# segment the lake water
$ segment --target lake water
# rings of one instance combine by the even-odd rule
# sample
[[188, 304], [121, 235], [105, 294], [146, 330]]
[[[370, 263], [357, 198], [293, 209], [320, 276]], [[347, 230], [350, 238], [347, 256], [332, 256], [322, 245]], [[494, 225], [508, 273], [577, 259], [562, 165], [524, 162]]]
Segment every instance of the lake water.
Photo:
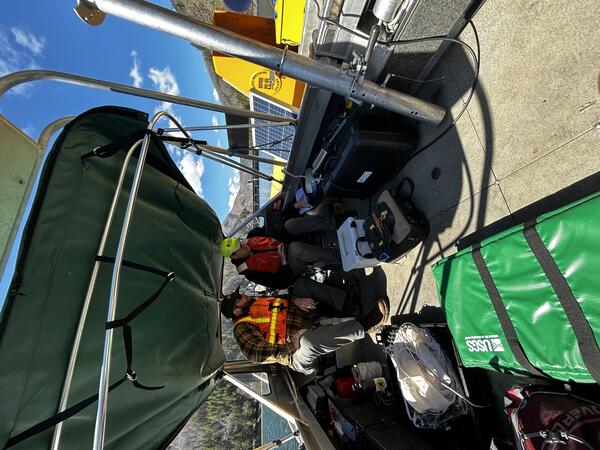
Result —
[[[261, 429], [262, 443], [264, 444], [272, 441], [276, 439], [281, 439], [289, 435], [291, 431], [286, 420], [285, 420], [265, 406], [261, 406], [262, 421]], [[288, 450], [295, 450], [299, 448], [295, 440], [292, 440], [279, 447], [279, 449]]]

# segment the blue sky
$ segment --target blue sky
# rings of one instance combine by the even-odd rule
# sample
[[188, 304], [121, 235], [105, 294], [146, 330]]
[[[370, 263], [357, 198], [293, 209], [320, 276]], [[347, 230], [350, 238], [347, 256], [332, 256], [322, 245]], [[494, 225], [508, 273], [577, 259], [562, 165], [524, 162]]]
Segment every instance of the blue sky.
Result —
[[[92, 27], [83, 23], [72, 10], [76, 0], [19, 0], [10, 3], [0, 17], [0, 74], [34, 68], [57, 70], [170, 93], [218, 103], [218, 97], [207, 74], [200, 52], [182, 40], [108, 15], [102, 26]], [[97, 90], [58, 83], [53, 81], [38, 81], [9, 91], [0, 101], [0, 112], [36, 140], [41, 130], [51, 121], [64, 116], [77, 115], [93, 107], [104, 105], [117, 105], [139, 109], [152, 114], [158, 110], [169, 110], [187, 126], [223, 124], [225, 118], [222, 114]], [[229, 212], [234, 196], [239, 188], [239, 174], [227, 167], [182, 151], [172, 151], [172, 156], [197, 192], [208, 201], [222, 220]], [[227, 147], [227, 134], [223, 130], [194, 133], [195, 138], [207, 140], [211, 145]], [[171, 8], [170, 0], [152, 0], [157, 4]]]

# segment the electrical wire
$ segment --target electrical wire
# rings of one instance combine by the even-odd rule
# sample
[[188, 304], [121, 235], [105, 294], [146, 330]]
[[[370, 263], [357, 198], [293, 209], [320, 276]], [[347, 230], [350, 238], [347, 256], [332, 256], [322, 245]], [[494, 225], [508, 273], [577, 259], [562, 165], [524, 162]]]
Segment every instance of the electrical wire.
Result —
[[322, 178], [318, 177], [313, 177], [309, 175], [296, 175], [290, 172], [285, 168], [283, 170], [285, 174], [292, 178], [305, 178], [303, 179], [313, 178], [314, 180], [319, 182], [322, 181]]
[[447, 78], [444, 76], [440, 77], [431, 79], [424, 80], [420, 80], [401, 75], [395, 74], [388, 74], [392, 77], [400, 78], [403, 79], [417, 83], [429, 83], [441, 81], [445, 80]]
[[425, 42], [428, 40], [442, 40], [455, 43], [460, 45], [467, 49], [471, 55], [475, 64], [475, 72], [472, 85], [468, 96], [461, 110], [449, 125], [434, 139], [411, 154], [405, 163], [405, 166], [407, 164], [417, 156], [438, 142], [451, 130], [466, 111], [477, 88], [480, 68], [480, 43], [477, 31], [473, 22], [469, 19], [469, 23], [473, 31], [476, 43], [477, 52], [474, 51], [473, 48], [461, 40], [442, 36], [436, 36], [429, 38], [421, 38], [402, 41], [392, 41], [389, 43], [395, 45], [410, 44], [420, 42]]
[[[378, 44], [390, 46], [403, 45], [409, 45], [419, 43], [437, 41], [444, 41], [454, 43], [460, 45], [470, 53], [476, 66], [475, 74], [471, 89], [464, 106], [449, 126], [430, 142], [417, 150], [409, 157], [405, 164], [407, 164], [418, 155], [435, 144], [452, 129], [464, 113], [469, 105], [477, 87], [480, 67], [480, 44], [478, 34], [475, 25], [470, 19], [469, 24], [473, 30], [477, 46], [477, 50], [476, 54], [471, 46], [459, 39], [453, 38], [446, 36], [434, 36], [404, 40], [388, 41], [376, 41]], [[366, 34], [360, 33], [350, 29], [342, 25], [335, 21], [321, 15], [320, 6], [317, 0], [313, 0], [317, 8], [317, 19], [335, 26], [353, 35], [363, 38], [369, 38]]]
[[274, 145], [287, 141], [293, 138], [295, 134], [293, 133], [281, 139], [276, 140], [262, 144], [258, 144], [253, 146], [247, 147], [233, 147], [231, 148], [235, 150], [242, 149], [247, 150], [256, 149], [260, 150], [263, 147], [269, 146], [268, 150], [276, 150], [271, 148]]

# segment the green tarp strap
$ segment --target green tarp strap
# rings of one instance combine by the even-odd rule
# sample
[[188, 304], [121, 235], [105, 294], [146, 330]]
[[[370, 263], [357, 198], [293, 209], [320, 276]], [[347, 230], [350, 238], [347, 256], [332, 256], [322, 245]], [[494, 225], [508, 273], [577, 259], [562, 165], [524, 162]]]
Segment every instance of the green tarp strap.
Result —
[[532, 365], [525, 354], [517, 336], [516, 331], [507, 311], [501, 296], [485, 262], [480, 250], [480, 244], [475, 244], [473, 248], [472, 256], [475, 264], [492, 304], [508, 344], [515, 358], [520, 365], [532, 374], [541, 377], [547, 376]]
[[600, 384], [600, 352], [592, 329], [585, 315], [566, 280], [549, 251], [544, 244], [534, 225], [526, 225], [523, 231], [526, 241], [544, 272], [562, 307], [575, 335], [580, 352], [587, 369], [595, 380]]
[[[17, 435], [10, 438], [6, 443], [4, 450], [9, 448], [56, 425], [81, 411], [85, 408], [98, 400], [99, 394], [97, 393], [82, 401], [47, 419], [29, 428]], [[129, 378], [126, 375], [109, 387], [109, 392], [113, 390], [122, 384]]]
[[[116, 388], [128, 379], [132, 382], [133, 386], [139, 389], [146, 390], [156, 390], [164, 388], [166, 386], [147, 386], [142, 384], [137, 381], [137, 373], [132, 369], [133, 361], [133, 344], [131, 328], [129, 322], [134, 319], [154, 302], [160, 295], [168, 283], [174, 279], [175, 275], [173, 272], [168, 272], [157, 269], [141, 264], [128, 261], [123, 261], [121, 265], [162, 276], [166, 278], [157, 291], [128, 314], [125, 318], [112, 321], [106, 323], [106, 329], [122, 328], [126, 358], [126, 375], [109, 387], [109, 392]], [[42, 432], [71, 417], [99, 399], [97, 394], [95, 394], [53, 416], [33, 426], [8, 440], [4, 449], [11, 447], [22, 441]], [[96, 261], [107, 263], [114, 263], [115, 258], [103, 256], [96, 256]]]
[[99, 147], [94, 148], [93, 150], [81, 156], [82, 164], [87, 159], [94, 156], [102, 158], [110, 157], [120, 151], [125, 147], [131, 145], [138, 140], [143, 139], [145, 135], [149, 133], [152, 135], [152, 130], [141, 129], [143, 130], [137, 130], [125, 138], [121, 140]]
[[[122, 260], [122, 266], [124, 266], [151, 273], [167, 278], [169, 277], [170, 272], [168, 272], [158, 269], [142, 264], [126, 260]], [[115, 263], [115, 257], [100, 256], [96, 256], [95, 261], [106, 263]]]
[[[126, 375], [131, 381], [136, 388], [144, 390], [156, 390], [164, 388], [164, 386], [147, 386], [140, 383], [137, 379], [137, 375], [133, 368], [133, 343], [131, 327], [129, 323], [156, 301], [165, 288], [175, 277], [175, 273], [164, 271], [140, 264], [127, 261], [123, 261], [121, 264], [135, 269], [152, 273], [164, 277], [164, 281], [156, 292], [136, 307], [126, 316], [122, 319], [118, 319], [105, 323], [106, 330], [117, 328], [121, 326], [126, 356]], [[98, 256], [95, 259], [101, 262], [110, 262], [114, 263], [114, 258]]]

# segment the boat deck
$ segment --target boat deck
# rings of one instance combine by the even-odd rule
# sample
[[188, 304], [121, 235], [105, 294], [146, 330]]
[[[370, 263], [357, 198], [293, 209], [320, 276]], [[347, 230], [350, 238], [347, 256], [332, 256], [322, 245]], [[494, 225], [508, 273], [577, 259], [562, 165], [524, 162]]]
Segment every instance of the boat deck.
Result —
[[[393, 314], [417, 313], [425, 306], [439, 306], [430, 265], [462, 247], [596, 191], [600, 190], [600, 48], [600, 11], [595, 0], [576, 2], [542, 2], [526, 0], [511, 1], [487, 0], [472, 19], [480, 37], [481, 65], [476, 92], [464, 115], [447, 135], [408, 164], [393, 184], [407, 177], [415, 182], [413, 201], [428, 217], [432, 229], [428, 239], [397, 263], [383, 265]], [[438, 135], [463, 107], [473, 80], [474, 66], [468, 52], [453, 44], [439, 61], [417, 94], [449, 108], [450, 114], [439, 127], [421, 126], [421, 143], [426, 144]], [[476, 49], [474, 31], [468, 25], [459, 37]]]

